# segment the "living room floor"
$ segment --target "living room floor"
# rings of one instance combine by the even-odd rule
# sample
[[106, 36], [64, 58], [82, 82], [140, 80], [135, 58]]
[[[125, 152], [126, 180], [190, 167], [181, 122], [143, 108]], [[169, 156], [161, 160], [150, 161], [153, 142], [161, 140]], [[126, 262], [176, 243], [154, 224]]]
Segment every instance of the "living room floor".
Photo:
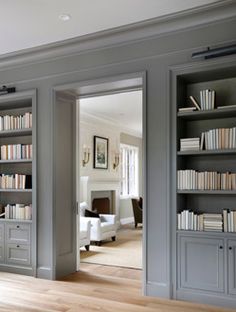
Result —
[[99, 311], [114, 312], [215, 312], [228, 312], [232, 310], [197, 304], [147, 297], [141, 296], [141, 270], [129, 269], [115, 267], [90, 264], [81, 264], [81, 270], [66, 277], [59, 281], [53, 281], [38, 279], [26, 276], [8, 273], [0, 272], [0, 311], [25, 311], [23, 312], [37, 311], [44, 312], [49, 311], [74, 312], [78, 311], [89, 312]]
[[123, 225], [118, 229], [115, 243], [111, 240], [107, 240], [102, 242], [101, 246], [90, 245], [90, 251], [86, 251], [83, 246], [80, 250], [81, 263], [91, 263], [96, 264], [116, 266], [128, 268], [142, 269], [142, 228], [143, 227], [139, 226], [135, 229], [134, 224], [127, 224]]

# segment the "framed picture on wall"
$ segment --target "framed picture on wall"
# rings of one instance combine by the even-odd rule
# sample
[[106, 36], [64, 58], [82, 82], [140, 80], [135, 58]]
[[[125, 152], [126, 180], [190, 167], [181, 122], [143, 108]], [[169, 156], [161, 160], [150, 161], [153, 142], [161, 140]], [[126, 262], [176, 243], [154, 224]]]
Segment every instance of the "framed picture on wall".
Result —
[[94, 150], [93, 148], [94, 154], [94, 168], [97, 169], [108, 169], [108, 139], [106, 138], [101, 137], [97, 136], [94, 136]]

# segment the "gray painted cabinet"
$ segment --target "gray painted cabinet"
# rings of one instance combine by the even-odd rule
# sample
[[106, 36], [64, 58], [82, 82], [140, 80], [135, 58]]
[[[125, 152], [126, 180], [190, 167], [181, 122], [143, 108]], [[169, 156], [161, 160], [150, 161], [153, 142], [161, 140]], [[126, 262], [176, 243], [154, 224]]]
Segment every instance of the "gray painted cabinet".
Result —
[[218, 292], [224, 292], [224, 240], [217, 238], [203, 238], [195, 237], [181, 236], [179, 242], [180, 246], [179, 251], [180, 277], [179, 284], [180, 288], [188, 288], [200, 290], [205, 291], [203, 290]]
[[[2, 123], [0, 133], [0, 144], [1, 148], [0, 167], [1, 176], [7, 178], [5, 182], [0, 185], [0, 195], [1, 213], [5, 213], [0, 220], [0, 271], [6, 271], [30, 275], [35, 275], [36, 259], [36, 90], [30, 90], [2, 95], [0, 98], [0, 114], [2, 118]], [[7, 147], [7, 152], [3, 153], [2, 149], [3, 146]], [[20, 178], [17, 174], [22, 175], [22, 179], [19, 184]], [[23, 179], [28, 182], [23, 184]], [[32, 204], [32, 210], [28, 207]], [[12, 183], [9, 182], [11, 177]], [[21, 203], [21, 207], [17, 206]]]
[[236, 295], [236, 240], [229, 239], [227, 247], [228, 247], [227, 251], [228, 255], [228, 287], [229, 294]]
[[[236, 165], [235, 160], [236, 150], [234, 145], [227, 145], [223, 142], [229, 140], [228, 136], [222, 134], [220, 144], [209, 149], [206, 143], [210, 140], [219, 142], [219, 138], [206, 137], [207, 133], [221, 129], [220, 131], [228, 131], [236, 126], [236, 106], [226, 107], [234, 104], [236, 99], [235, 89], [236, 81], [236, 64], [234, 59], [230, 64], [219, 61], [217, 64], [209, 65], [202, 63], [202, 67], [190, 65], [172, 71], [173, 85], [172, 93], [173, 99], [172, 107], [173, 113], [173, 127], [172, 135], [176, 156], [173, 167], [174, 215], [174, 221], [177, 226], [177, 237], [176, 256], [177, 263], [176, 268], [176, 289], [175, 294], [177, 299], [191, 300], [236, 308], [236, 246], [235, 231], [228, 227], [229, 219], [229, 213], [235, 211], [236, 190], [229, 178], [227, 186], [222, 186], [223, 179], [221, 173], [236, 173]], [[201, 105], [201, 109], [190, 112], [181, 112], [180, 108], [193, 106], [188, 98], [193, 95], [202, 105], [200, 94], [204, 90], [214, 90], [216, 94], [216, 102], [214, 107], [210, 109], [205, 109]], [[204, 173], [205, 177], [210, 172], [215, 172], [219, 178], [217, 187], [210, 179], [204, 178], [204, 184], [198, 177], [194, 177], [196, 184], [191, 187], [190, 179], [184, 178], [180, 184], [180, 174], [186, 170], [193, 170], [198, 173]], [[204, 132], [205, 141], [201, 149], [195, 150], [191, 146], [186, 152], [181, 146], [181, 138], [201, 138]], [[214, 214], [220, 221], [220, 227], [216, 228], [213, 219]], [[195, 215], [197, 221], [191, 220], [190, 215]], [[227, 207], [227, 219], [223, 216]], [[222, 110], [217, 108], [221, 105], [225, 106]]]

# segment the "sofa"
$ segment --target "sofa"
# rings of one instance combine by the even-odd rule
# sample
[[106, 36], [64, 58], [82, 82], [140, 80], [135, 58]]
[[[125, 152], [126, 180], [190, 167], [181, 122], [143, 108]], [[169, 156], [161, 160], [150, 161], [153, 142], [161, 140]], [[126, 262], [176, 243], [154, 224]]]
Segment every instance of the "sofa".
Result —
[[116, 238], [117, 224], [117, 220], [116, 215], [110, 214], [99, 214], [99, 217], [86, 217], [85, 214], [85, 210], [88, 209], [88, 205], [84, 202], [80, 204], [80, 220], [86, 220], [91, 222], [90, 235], [90, 237], [91, 241], [95, 242], [98, 246], [100, 246], [102, 241], [108, 239], [112, 239], [114, 242]]
[[80, 217], [80, 237], [79, 244], [80, 248], [84, 246], [87, 251], [89, 251], [90, 243], [91, 228], [91, 224], [90, 220], [85, 219]]

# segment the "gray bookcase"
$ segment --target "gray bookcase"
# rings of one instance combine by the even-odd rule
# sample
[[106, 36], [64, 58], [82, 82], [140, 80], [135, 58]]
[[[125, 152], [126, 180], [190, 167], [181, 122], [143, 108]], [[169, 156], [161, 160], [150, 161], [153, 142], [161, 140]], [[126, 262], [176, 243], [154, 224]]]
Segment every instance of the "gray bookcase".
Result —
[[172, 195], [171, 199], [172, 231], [172, 249], [173, 294], [176, 299], [195, 301], [231, 307], [236, 307], [236, 233], [177, 230], [177, 213], [189, 209], [196, 213], [222, 213], [225, 208], [236, 210], [236, 190], [178, 190], [177, 183], [177, 170], [193, 169], [199, 171], [236, 172], [236, 149], [188, 151], [180, 151], [180, 138], [201, 137], [201, 133], [215, 128], [236, 127], [236, 108], [217, 109], [205, 111], [178, 112], [178, 108], [192, 106], [189, 96], [194, 96], [200, 103], [200, 90], [211, 89], [216, 90], [216, 106], [236, 104], [236, 58], [222, 58], [221, 60], [207, 61], [178, 67], [171, 69], [171, 114], [172, 118], [171, 143], [171, 167]]
[[0, 116], [11, 115], [18, 116], [28, 112], [32, 112], [32, 128], [26, 128], [14, 130], [4, 130], [0, 131], [0, 146], [11, 144], [33, 144], [33, 155], [32, 159], [9, 160], [0, 160], [0, 174], [23, 174], [32, 176], [32, 188], [22, 189], [10, 189], [0, 188], [0, 203], [4, 206], [7, 204], [13, 204], [17, 203], [24, 204], [32, 204], [32, 219], [30, 220], [0, 218], [0, 271], [4, 271], [36, 276], [36, 218], [37, 214], [36, 197], [36, 90], [28, 90], [30, 91], [16, 92], [0, 96]]

